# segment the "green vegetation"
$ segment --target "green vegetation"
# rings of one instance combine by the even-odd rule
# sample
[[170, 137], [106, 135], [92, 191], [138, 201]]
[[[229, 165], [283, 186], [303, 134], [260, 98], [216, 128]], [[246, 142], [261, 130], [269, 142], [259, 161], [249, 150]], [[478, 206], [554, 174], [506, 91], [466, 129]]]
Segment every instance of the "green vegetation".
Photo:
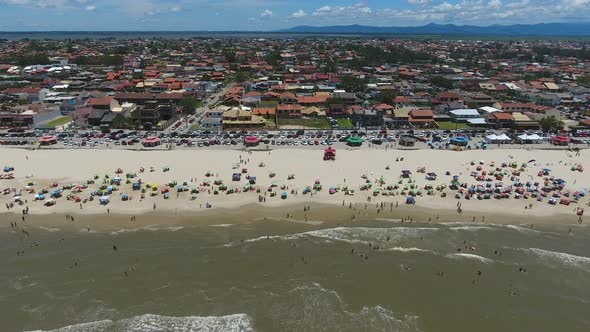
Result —
[[74, 63], [79, 65], [110, 66], [119, 66], [123, 65], [124, 61], [123, 57], [119, 55], [112, 55], [106, 54], [102, 56], [85, 56], [79, 57], [73, 60]]
[[279, 127], [289, 127], [291, 126], [304, 128], [327, 129], [332, 129], [331, 125], [325, 117], [319, 118], [302, 118], [294, 119], [280, 118], [277, 120]]
[[468, 104], [468, 108], [471, 109], [477, 109], [479, 105], [478, 104], [478, 103], [474, 101], [470, 101]]
[[540, 120], [539, 123], [541, 127], [544, 131], [548, 131], [555, 130], [563, 129], [564, 125], [564, 123], [553, 115], [552, 116], [546, 117]]
[[430, 79], [430, 83], [439, 87], [447, 89], [452, 89], [453, 87], [453, 82], [450, 80], [442, 76], [435, 76]]
[[185, 95], [181, 101], [180, 104], [181, 105], [183, 114], [194, 114], [196, 109], [196, 108], [201, 107], [202, 103], [202, 102], [194, 98], [194, 96], [190, 95]]
[[282, 59], [280, 51], [274, 51], [265, 56], [265, 61], [267, 62], [274, 67], [276, 67]]
[[562, 48], [558, 47], [552, 47], [541, 46], [537, 47], [533, 47], [533, 51], [537, 54], [543, 56], [547, 55], [552, 56], [570, 57], [574, 57], [578, 59], [589, 60], [590, 58], [590, 49], [585, 48], [579, 49]]
[[583, 76], [581, 77], [580, 77], [575, 81], [582, 85], [588, 87], [590, 87], [590, 76]]
[[360, 69], [364, 66], [377, 66], [386, 63], [390, 63], [411, 64], [419, 62], [431, 62], [436, 63], [437, 61], [436, 57], [423, 52], [413, 51], [405, 48], [397, 47], [391, 47], [386, 49], [378, 47], [371, 46], [346, 45], [345, 50], [353, 50], [357, 52], [358, 57], [348, 62], [349, 66], [355, 69]]
[[456, 123], [448, 121], [444, 121], [446, 122], [437, 122], [439, 129], [444, 130], [457, 130], [469, 128], [469, 125], [466, 123]]
[[135, 128], [136, 124], [136, 119], [135, 119], [131, 117], [126, 117], [120, 114], [113, 119], [112, 126], [114, 128], [122, 129], [126, 129]]
[[249, 80], [251, 76], [251, 73], [247, 71], [238, 71], [235, 76], [235, 81], [239, 83], [242, 82]]
[[25, 54], [21, 56], [18, 57], [15, 61], [18, 65], [23, 66], [33, 65], [40, 64], [49, 64], [50, 62], [48, 55], [45, 53], [36, 53], [34, 54]]
[[340, 129], [352, 129], [355, 127], [350, 119], [339, 118], [341, 119], [337, 119], [337, 123], [338, 123]]
[[48, 122], [41, 127], [46, 128], [54, 128], [62, 126], [69, 123], [73, 121], [72, 117], [68, 116], [62, 116]]
[[278, 101], [262, 101], [259, 103], [259, 107], [262, 108], [274, 108], [278, 105]]
[[367, 86], [367, 80], [362, 78], [358, 78], [351, 75], [347, 75], [342, 77], [342, 80], [340, 86], [344, 89], [349, 92], [361, 92], [366, 90]]
[[265, 127], [270, 128], [276, 128], [277, 124], [276, 123], [275, 118], [268, 117], [265, 117], [266, 123], [265, 122]]
[[190, 129], [193, 130], [197, 130], [201, 129], [200, 126], [200, 124], [199, 123], [195, 123], [191, 125]]
[[394, 103], [393, 102], [397, 95], [395, 91], [391, 89], [387, 89], [389, 90], [381, 90], [381, 91], [378, 98], [377, 99], [378, 102], [388, 104], [390, 105]]

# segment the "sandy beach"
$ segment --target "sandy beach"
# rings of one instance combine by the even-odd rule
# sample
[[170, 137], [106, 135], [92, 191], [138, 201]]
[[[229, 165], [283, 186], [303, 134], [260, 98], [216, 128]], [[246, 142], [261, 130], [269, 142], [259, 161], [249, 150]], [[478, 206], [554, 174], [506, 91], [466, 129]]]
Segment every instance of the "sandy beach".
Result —
[[[90, 215], [105, 214], [135, 216], [155, 213], [171, 216], [190, 216], [201, 213], [209, 216], [228, 211], [250, 211], [263, 217], [274, 207], [274, 214], [288, 219], [311, 222], [312, 214], [306, 207], [312, 205], [344, 208], [352, 220], [366, 216], [396, 219], [407, 217], [417, 221], [433, 221], [458, 220], [501, 223], [577, 223], [581, 221], [576, 211], [587, 206], [588, 196], [582, 197], [568, 205], [547, 203], [553, 192], [540, 202], [533, 198], [489, 199], [456, 199], [457, 191], [449, 188], [454, 176], [465, 186], [483, 185], [470, 173], [503, 168], [507, 171], [520, 171], [516, 177], [508, 173], [501, 181], [494, 179], [493, 186], [500, 182], [506, 187], [513, 185], [515, 181], [535, 183], [541, 187], [546, 179], [563, 179], [567, 185], [558, 192], [562, 196], [584, 191], [590, 179], [587, 172], [572, 170], [572, 165], [588, 165], [590, 152], [518, 150], [479, 150], [458, 152], [430, 150], [411, 151], [358, 149], [354, 150], [338, 150], [336, 161], [323, 161], [322, 151], [296, 150], [248, 151], [237, 150], [136, 152], [116, 150], [38, 150], [2, 149], [2, 165], [13, 167], [14, 179], [0, 180], [0, 189], [9, 189], [0, 199], [3, 206], [10, 205], [20, 190], [22, 204], [3, 211], [20, 215], [27, 206], [29, 215]], [[48, 198], [52, 191], [65, 185], [79, 185], [95, 178], [94, 183], [71, 195], [79, 197], [82, 201], [66, 200], [72, 190], [64, 189], [62, 197], [56, 198], [54, 206], [46, 207], [43, 200], [34, 201], [35, 194], [46, 188]], [[100, 204], [97, 196], [90, 202], [91, 192], [98, 190], [107, 175], [109, 179], [121, 176], [122, 182], [109, 196], [109, 204]], [[161, 190], [173, 181], [179, 185], [186, 181], [186, 188], [198, 189], [199, 193], [179, 192], [174, 185], [169, 188], [169, 198], [165, 200]], [[413, 187], [417, 194], [413, 206], [405, 202]], [[132, 189], [132, 183], [140, 180], [145, 191], [143, 200], [141, 191]], [[243, 191], [249, 182], [247, 176], [257, 178], [249, 191]], [[214, 183], [220, 179], [228, 190], [221, 190]], [[437, 173], [436, 180], [427, 180], [426, 173]], [[241, 173], [241, 181], [231, 181], [234, 173]], [[404, 169], [412, 172], [409, 178], [401, 179]], [[538, 176], [541, 169], [551, 169], [546, 176]], [[145, 187], [145, 183], [158, 186], [156, 191]], [[126, 173], [137, 175], [126, 183]], [[317, 179], [321, 185], [321, 190], [314, 188]], [[368, 183], [372, 186], [366, 190], [360, 189]], [[310, 193], [303, 194], [307, 186], [312, 189]], [[430, 196], [426, 187], [433, 186]], [[123, 194], [130, 199], [123, 201]], [[116, 174], [118, 168], [123, 174]]]

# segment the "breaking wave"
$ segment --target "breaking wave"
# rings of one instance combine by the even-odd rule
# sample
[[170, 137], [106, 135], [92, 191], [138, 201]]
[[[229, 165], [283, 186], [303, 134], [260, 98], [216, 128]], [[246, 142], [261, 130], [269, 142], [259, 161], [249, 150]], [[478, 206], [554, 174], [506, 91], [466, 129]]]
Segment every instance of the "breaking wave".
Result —
[[359, 244], [380, 243], [382, 244], [390, 241], [394, 243], [398, 240], [410, 238], [415, 238], [429, 235], [440, 230], [439, 228], [431, 227], [422, 228], [416, 227], [373, 228], [359, 227], [340, 227], [309, 231], [308, 232], [282, 235], [268, 236], [264, 236], [252, 239], [246, 240], [246, 242], [256, 242], [266, 240], [295, 240], [305, 238], [315, 238], [327, 241], [338, 241]]
[[445, 257], [453, 259], [468, 259], [477, 260], [485, 264], [489, 264], [494, 262], [493, 260], [477, 255], [473, 254], [463, 253], [451, 253], [453, 254], [449, 254], [445, 255]]
[[419, 248], [413, 247], [395, 247], [387, 249], [383, 250], [385, 251], [389, 251], [404, 252], [404, 253], [411, 252], [417, 252], [434, 253], [433, 251]]
[[583, 256], [578, 256], [570, 254], [559, 252], [550, 251], [537, 248], [531, 248], [527, 249], [520, 249], [526, 252], [531, 253], [539, 259], [551, 263], [556, 263], [571, 267], [582, 269], [586, 271], [590, 271], [590, 258]]
[[165, 231], [174, 232], [182, 229], [185, 227], [179, 226], [165, 227], [147, 226], [146, 227], [127, 229], [120, 229], [116, 231], [112, 231], [110, 235], [117, 235], [125, 233], [129, 233], [141, 231]]
[[130, 318], [115, 321], [109, 320], [104, 320], [67, 326], [52, 330], [43, 331], [39, 330], [35, 332], [121, 332], [125, 331], [134, 332], [154, 332], [158, 331], [183, 332], [197, 332], [201, 331], [214, 332], [246, 332], [255, 331], [253, 324], [253, 320], [246, 314], [237, 314], [225, 316], [221, 316], [199, 317], [195, 316], [181, 317], [171, 317], [152, 314], [147, 314]]
[[388, 309], [381, 306], [365, 306], [358, 311], [349, 309], [341, 297], [336, 291], [323, 288], [319, 283], [313, 283], [308, 285], [298, 286], [288, 292], [289, 302], [276, 303], [272, 306], [273, 316], [281, 317], [282, 330], [279, 326], [278, 330], [309, 331], [324, 331], [328, 325], [332, 331], [396, 331], [411, 332], [420, 331], [418, 327], [418, 317], [411, 315], [399, 315]]

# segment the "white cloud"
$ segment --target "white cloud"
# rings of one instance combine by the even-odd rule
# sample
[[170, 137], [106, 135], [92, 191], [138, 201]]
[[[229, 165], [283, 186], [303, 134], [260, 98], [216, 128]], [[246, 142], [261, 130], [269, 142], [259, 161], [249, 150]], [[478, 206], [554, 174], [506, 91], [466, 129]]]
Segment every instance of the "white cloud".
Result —
[[344, 18], [349, 17], [353, 18], [358, 16], [370, 14], [373, 12], [371, 8], [368, 7], [366, 3], [362, 2], [348, 6], [330, 6], [326, 5], [315, 10], [312, 14], [312, 16], [319, 16], [340, 17]]
[[311, 13], [312, 21], [315, 17], [316, 24], [328, 25], [333, 24], [362, 24], [388, 26], [397, 25], [418, 25], [432, 22], [441, 23], [469, 24], [478, 25], [528, 23], [554, 22], [568, 20], [587, 21], [586, 17], [590, 17], [590, 0], [439, 0], [405, 0], [409, 3], [417, 6], [404, 9], [394, 7], [388, 8], [370, 8], [366, 2], [345, 6], [332, 6], [328, 5], [320, 6]]
[[88, 11], [94, 11], [96, 10], [96, 6], [92, 5], [89, 5], [85, 7], [85, 10]]
[[302, 11], [304, 10], [299, 9], [299, 10], [293, 13], [288, 17], [293, 18], [301, 18], [307, 16], [306, 12]]
[[270, 17], [273, 15], [273, 12], [267, 9], [265, 9], [260, 15], [261, 18], [265, 18]]

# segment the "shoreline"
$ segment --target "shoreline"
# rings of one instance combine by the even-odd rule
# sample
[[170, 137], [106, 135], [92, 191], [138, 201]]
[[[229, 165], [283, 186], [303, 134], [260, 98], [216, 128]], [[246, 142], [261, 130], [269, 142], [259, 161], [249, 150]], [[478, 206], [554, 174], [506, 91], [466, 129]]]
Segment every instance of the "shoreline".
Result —
[[[92, 230], [107, 231], [151, 227], [200, 226], [226, 226], [238, 224], [249, 224], [261, 222], [271, 222], [308, 227], [311, 229], [343, 226], [352, 227], [361, 227], [381, 223], [431, 225], [448, 225], [457, 223], [477, 226], [490, 225], [508, 225], [547, 228], [579, 225], [575, 216], [560, 214], [531, 218], [532, 217], [505, 213], [490, 214], [473, 211], [465, 211], [461, 216], [453, 210], [443, 210], [428, 208], [415, 208], [403, 206], [378, 213], [374, 207], [366, 210], [362, 207], [350, 208], [328, 203], [309, 202], [305, 204], [297, 203], [287, 204], [283, 206], [265, 206], [258, 204], [250, 204], [230, 208], [201, 210], [187, 210], [172, 216], [173, 211], [165, 209], [134, 214], [127, 213], [93, 214], [75, 212], [63, 214], [59, 213], [26, 215], [25, 222], [22, 222], [21, 215], [9, 212], [0, 213], [0, 219], [18, 223], [19, 227], [46, 228], [61, 227], [65, 229], [80, 230], [88, 228]], [[9, 223], [1, 223], [0, 227], [10, 228]], [[66, 214], [73, 217], [75, 221], [66, 218]], [[303, 211], [306, 206], [310, 207], [310, 211]], [[131, 222], [131, 216], [136, 218]]]

